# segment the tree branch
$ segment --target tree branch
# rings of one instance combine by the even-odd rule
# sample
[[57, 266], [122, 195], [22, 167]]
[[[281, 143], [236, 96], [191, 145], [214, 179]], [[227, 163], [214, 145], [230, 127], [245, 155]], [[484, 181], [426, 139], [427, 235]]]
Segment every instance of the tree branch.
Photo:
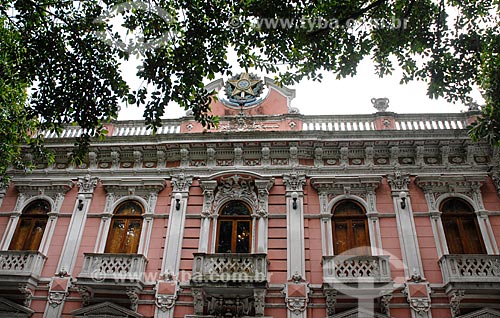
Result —
[[[372, 3], [366, 7], [361, 9], [358, 11], [353, 13], [347, 17], [338, 20], [338, 25], [343, 25], [348, 21], [352, 19], [356, 19], [360, 17], [366, 13], [374, 8], [379, 6], [385, 2], [387, 0], [376, 0], [376, 1]], [[323, 28], [313, 32], [309, 32], [307, 35], [311, 37], [325, 33], [329, 32], [330, 28]]]

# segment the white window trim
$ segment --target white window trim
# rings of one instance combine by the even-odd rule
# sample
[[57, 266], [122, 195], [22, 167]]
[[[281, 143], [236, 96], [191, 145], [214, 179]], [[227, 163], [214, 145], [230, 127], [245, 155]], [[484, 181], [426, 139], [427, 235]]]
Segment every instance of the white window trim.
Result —
[[[338, 195], [327, 203], [326, 210], [329, 217], [324, 219], [325, 226], [321, 226], [322, 233], [322, 237], [328, 239], [324, 241], [325, 248], [322, 255], [329, 256], [334, 256], [332, 220], [333, 216], [333, 208], [339, 201], [354, 201], [362, 205], [367, 220], [371, 249], [371, 256], [379, 256], [383, 250], [380, 230], [379, 215], [377, 211], [371, 211], [369, 207], [370, 205], [362, 198], [358, 196], [350, 194], [345, 194], [343, 195]], [[376, 196], [374, 194], [370, 200], [376, 200]], [[372, 206], [376, 206], [376, 202], [374, 201]]]
[[39, 195], [28, 198], [22, 193], [20, 193], [17, 199], [15, 212], [12, 212], [7, 225], [6, 230], [2, 238], [1, 247], [1, 251], [7, 251], [11, 243], [18, 225], [23, 210], [31, 203], [37, 200], [43, 200], [49, 203], [50, 207], [50, 212], [47, 213], [48, 219], [40, 244], [38, 251], [44, 255], [47, 255], [57, 222], [60, 209], [64, 198], [64, 194], [57, 194], [55, 202], [51, 197], [44, 195]]
[[95, 246], [94, 253], [104, 253], [110, 228], [112, 218], [116, 209], [122, 202], [129, 201], [137, 201], [143, 206], [144, 210], [142, 217], [141, 236], [140, 236], [137, 254], [141, 254], [147, 257], [148, 250], [152, 229], [153, 217], [155, 208], [149, 208], [156, 206], [157, 193], [152, 193], [148, 202], [141, 197], [134, 195], [123, 196], [115, 200], [115, 195], [106, 195], [106, 209], [101, 219]]
[[[483, 210], [479, 209], [479, 204], [468, 196], [461, 193], [443, 193], [435, 201], [436, 208], [439, 208], [444, 201], [450, 198], [456, 198], [464, 200], [471, 205], [476, 216], [481, 234], [486, 250], [487, 254], [491, 255], [495, 255], [499, 254], [498, 247], [494, 238], [488, 212]], [[438, 256], [449, 255], [449, 250], [441, 217], [442, 213], [440, 210], [434, 218], [433, 231], [435, 235], [436, 246], [440, 246], [441, 251], [438, 250]], [[430, 222], [433, 222], [432, 217]]]

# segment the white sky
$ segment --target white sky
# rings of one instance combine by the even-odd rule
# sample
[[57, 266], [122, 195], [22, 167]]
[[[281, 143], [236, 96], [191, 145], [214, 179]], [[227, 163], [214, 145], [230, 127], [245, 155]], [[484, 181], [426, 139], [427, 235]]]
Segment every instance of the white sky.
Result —
[[[296, 97], [292, 102], [292, 106], [298, 108], [302, 114], [308, 115], [319, 114], [370, 114], [376, 112], [371, 103], [373, 97], [377, 98], [386, 97], [390, 100], [388, 111], [399, 113], [446, 113], [466, 111], [467, 107], [459, 103], [455, 104], [447, 103], [444, 99], [430, 100], [426, 94], [426, 83], [414, 81], [407, 84], [398, 84], [402, 74], [396, 72], [391, 76], [380, 78], [375, 74], [370, 60], [365, 60], [359, 66], [357, 75], [351, 78], [336, 80], [333, 75], [325, 73], [322, 83], [305, 80], [298, 84], [290, 87], [296, 89]], [[124, 106], [119, 114], [118, 120], [142, 119], [143, 109], [135, 106]], [[136, 70], [134, 66], [122, 65], [124, 76], [133, 89], [137, 89], [141, 84], [134, 75]], [[168, 106], [164, 118], [178, 118], [184, 116], [185, 111], [177, 105], [173, 104]], [[475, 91], [471, 96], [481, 104], [482, 99], [479, 92]], [[273, 77], [267, 74], [261, 74], [253, 72], [263, 78], [264, 76]]]

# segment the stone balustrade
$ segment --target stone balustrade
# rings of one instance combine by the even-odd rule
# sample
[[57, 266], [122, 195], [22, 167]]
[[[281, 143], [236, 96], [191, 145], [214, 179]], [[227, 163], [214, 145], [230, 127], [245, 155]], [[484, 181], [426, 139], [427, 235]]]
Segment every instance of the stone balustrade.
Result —
[[391, 279], [389, 259], [389, 256], [359, 256], [340, 255], [336, 256], [323, 256], [323, 281], [326, 283], [371, 283], [375, 284], [380, 283], [390, 283]]
[[78, 276], [78, 281], [90, 280], [98, 283], [107, 280], [111, 280], [117, 283], [122, 282], [142, 282], [144, 279], [144, 273], [146, 268], [147, 260], [145, 256], [138, 254], [111, 254], [85, 253], [83, 265], [81, 273]]
[[31, 276], [38, 277], [40, 276], [45, 262], [46, 256], [37, 251], [0, 251], [0, 275], [15, 276]]
[[[382, 129], [397, 130], [446, 130], [465, 129], [467, 126], [468, 115], [464, 113], [430, 114], [401, 114], [390, 113], [382, 117], [386, 122], [387, 127]], [[331, 115], [329, 116], [303, 116], [303, 131], [370, 131], [377, 130], [375, 123], [377, 115]]]
[[46, 258], [47, 257], [37, 251], [0, 251], [0, 286], [6, 287], [9, 286], [16, 286], [25, 283], [31, 286], [37, 286]]
[[225, 283], [230, 282], [258, 282], [260, 283], [267, 282], [267, 270], [268, 265], [267, 254], [262, 254], [222, 253], [216, 254], [194, 253], [193, 275], [191, 281], [196, 283], [205, 282], [221, 282]]
[[439, 261], [443, 277], [443, 281], [445, 285], [451, 283], [500, 283], [500, 255], [465, 254], [461, 255], [452, 254], [454, 255], [443, 255]]

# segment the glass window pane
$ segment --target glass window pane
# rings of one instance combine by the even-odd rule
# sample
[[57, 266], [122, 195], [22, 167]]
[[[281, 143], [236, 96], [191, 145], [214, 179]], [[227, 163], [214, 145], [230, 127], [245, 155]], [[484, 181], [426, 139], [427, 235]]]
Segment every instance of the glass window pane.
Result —
[[28, 205], [23, 211], [23, 215], [30, 214], [44, 215], [48, 213], [50, 211], [50, 207], [49, 203], [43, 200], [36, 200]]
[[138, 203], [134, 201], [127, 201], [123, 203], [116, 209], [115, 215], [142, 215], [142, 206]]
[[357, 204], [351, 201], [341, 201], [334, 209], [334, 215], [337, 216], [358, 215], [363, 215], [365, 214], [362, 208]]
[[466, 202], [462, 200], [458, 199], [450, 199], [446, 201], [445, 201], [442, 206], [442, 212], [445, 213], [451, 213], [455, 214], [460, 213], [467, 213], [472, 214], [473, 210], [471, 206]]
[[219, 226], [218, 239], [218, 243], [217, 247], [216, 252], [221, 253], [230, 253], [232, 252], [231, 248], [232, 238], [232, 228], [233, 222], [231, 221], [220, 221]]
[[126, 222], [124, 219], [120, 219], [114, 218], [111, 225], [108, 236], [106, 246], [105, 253], [121, 253], [121, 244], [124, 238]]
[[229, 216], [232, 215], [234, 216], [239, 215], [243, 215], [248, 216], [251, 214], [247, 205], [240, 201], [232, 201], [223, 206], [220, 215], [225, 215]]
[[129, 220], [126, 236], [123, 249], [123, 253], [137, 253], [140, 239], [142, 220], [137, 220], [131, 219], [133, 220]]
[[12, 240], [9, 247], [9, 250], [23, 250], [25, 242], [29, 240], [30, 232], [31, 232], [32, 224], [34, 223], [34, 219], [28, 218], [22, 218], [22, 216], [19, 222], [20, 222], [17, 229], [16, 230]]
[[236, 248], [236, 252], [239, 253], [249, 253], [250, 251], [250, 222], [248, 221], [238, 221], [237, 224]]
[[31, 234], [25, 243], [24, 250], [31, 250], [33, 251], [38, 250], [39, 247], [42, 239], [47, 221], [46, 219], [40, 219], [36, 220], [33, 228], [31, 232]]

